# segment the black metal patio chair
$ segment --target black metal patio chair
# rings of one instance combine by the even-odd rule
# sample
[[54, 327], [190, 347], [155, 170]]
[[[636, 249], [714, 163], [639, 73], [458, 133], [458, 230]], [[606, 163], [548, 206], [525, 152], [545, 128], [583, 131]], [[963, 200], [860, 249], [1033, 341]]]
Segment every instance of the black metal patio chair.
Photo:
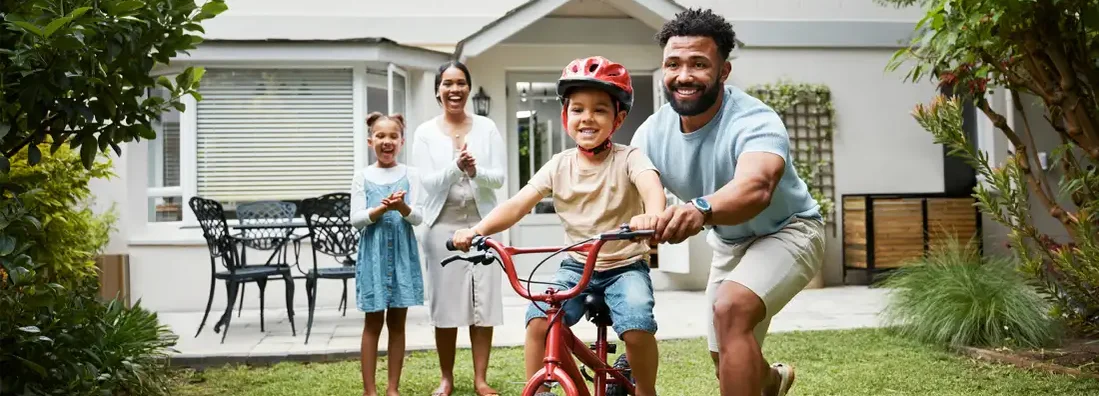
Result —
[[[308, 312], [306, 343], [308, 343], [313, 322], [318, 284], [318, 280], [325, 279], [342, 280], [344, 286], [340, 306], [345, 316], [348, 303], [347, 288], [347, 280], [355, 278], [355, 263], [358, 245], [359, 233], [350, 223], [350, 193], [333, 193], [314, 198], [308, 198], [302, 202], [300, 213], [306, 222], [309, 232], [313, 257], [313, 268], [305, 274], [308, 300]], [[339, 267], [320, 268], [317, 264], [318, 252], [334, 258], [340, 263]]]
[[[289, 255], [289, 243], [293, 242], [295, 261], [299, 255], [300, 249], [300, 242], [305, 236], [294, 235], [293, 221], [297, 213], [297, 205], [291, 202], [277, 201], [257, 201], [237, 205], [236, 213], [241, 225], [248, 226], [261, 226], [265, 228], [247, 228], [241, 229], [242, 243], [246, 249], [241, 250], [242, 261], [248, 266], [247, 249], [272, 252], [263, 265], [290, 266]], [[240, 306], [237, 313], [239, 318], [243, 310], [245, 285], [240, 285]], [[261, 313], [261, 332], [265, 330]], [[263, 298], [261, 294], [261, 312], [263, 309]], [[265, 283], [260, 283], [259, 287], [264, 287]]]
[[[228, 297], [225, 311], [213, 328], [216, 333], [221, 333], [221, 326], [226, 325], [221, 341], [223, 344], [231, 321], [231, 315], [240, 285], [250, 282], [258, 283], [261, 291], [261, 308], [263, 304], [263, 290], [268, 279], [274, 277], [282, 277], [286, 284], [286, 294], [287, 310], [292, 332], [296, 337], [296, 331], [293, 318], [293, 304], [294, 284], [289, 265], [245, 265], [242, 252], [238, 252], [238, 246], [242, 251], [248, 238], [230, 233], [225, 217], [223, 206], [217, 201], [199, 197], [193, 197], [188, 201], [203, 231], [210, 252], [211, 274], [210, 292], [205, 312], [195, 337], [199, 335], [207, 320], [212, 304], [216, 282], [219, 278], [226, 283]], [[220, 259], [225, 270], [218, 271], [216, 262]], [[263, 316], [261, 309], [261, 328]]]

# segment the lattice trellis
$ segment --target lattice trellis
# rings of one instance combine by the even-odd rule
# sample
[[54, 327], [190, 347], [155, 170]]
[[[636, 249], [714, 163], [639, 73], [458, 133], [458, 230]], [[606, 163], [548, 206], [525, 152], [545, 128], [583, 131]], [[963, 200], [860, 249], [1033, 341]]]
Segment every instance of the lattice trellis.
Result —
[[790, 137], [790, 151], [799, 175], [805, 180], [814, 196], [821, 204], [823, 214], [834, 234], [835, 230], [834, 205], [835, 199], [833, 154], [834, 110], [831, 102], [830, 91], [826, 86], [818, 85], [786, 83], [760, 85], [750, 88], [748, 92], [770, 106], [781, 116]]

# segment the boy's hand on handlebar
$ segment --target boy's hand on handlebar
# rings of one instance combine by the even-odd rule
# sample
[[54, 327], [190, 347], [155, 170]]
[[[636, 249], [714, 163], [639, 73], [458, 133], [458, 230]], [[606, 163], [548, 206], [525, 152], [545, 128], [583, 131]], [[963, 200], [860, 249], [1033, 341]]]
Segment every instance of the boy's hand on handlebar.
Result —
[[461, 229], [456, 231], [452, 237], [452, 243], [456, 249], [464, 252], [468, 252], [472, 243], [473, 238], [477, 235], [473, 230], [469, 229]]
[[[630, 222], [629, 225], [631, 231], [644, 230], [655, 230], [660, 216], [653, 214], [642, 214], [633, 217]], [[655, 234], [652, 238], [657, 238]]]

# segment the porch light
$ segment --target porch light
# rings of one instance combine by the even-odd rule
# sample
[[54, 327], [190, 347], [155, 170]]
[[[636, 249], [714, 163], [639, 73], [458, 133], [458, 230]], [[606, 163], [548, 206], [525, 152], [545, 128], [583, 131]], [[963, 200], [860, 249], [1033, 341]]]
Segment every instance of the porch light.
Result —
[[479, 87], [478, 91], [472, 98], [474, 110], [477, 115], [483, 116], [487, 116], [489, 112], [491, 98], [484, 93], [483, 87]]

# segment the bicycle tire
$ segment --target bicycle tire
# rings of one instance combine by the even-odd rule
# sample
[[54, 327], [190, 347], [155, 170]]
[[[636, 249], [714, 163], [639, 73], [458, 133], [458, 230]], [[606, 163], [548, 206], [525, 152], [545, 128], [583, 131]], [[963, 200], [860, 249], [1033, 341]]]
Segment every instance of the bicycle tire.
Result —
[[[616, 360], [612, 367], [615, 369], [622, 370], [622, 374], [632, 383], [635, 383], [630, 370], [630, 366], [625, 353], [622, 353]], [[606, 396], [628, 396], [626, 388], [614, 383], [606, 385]]]

